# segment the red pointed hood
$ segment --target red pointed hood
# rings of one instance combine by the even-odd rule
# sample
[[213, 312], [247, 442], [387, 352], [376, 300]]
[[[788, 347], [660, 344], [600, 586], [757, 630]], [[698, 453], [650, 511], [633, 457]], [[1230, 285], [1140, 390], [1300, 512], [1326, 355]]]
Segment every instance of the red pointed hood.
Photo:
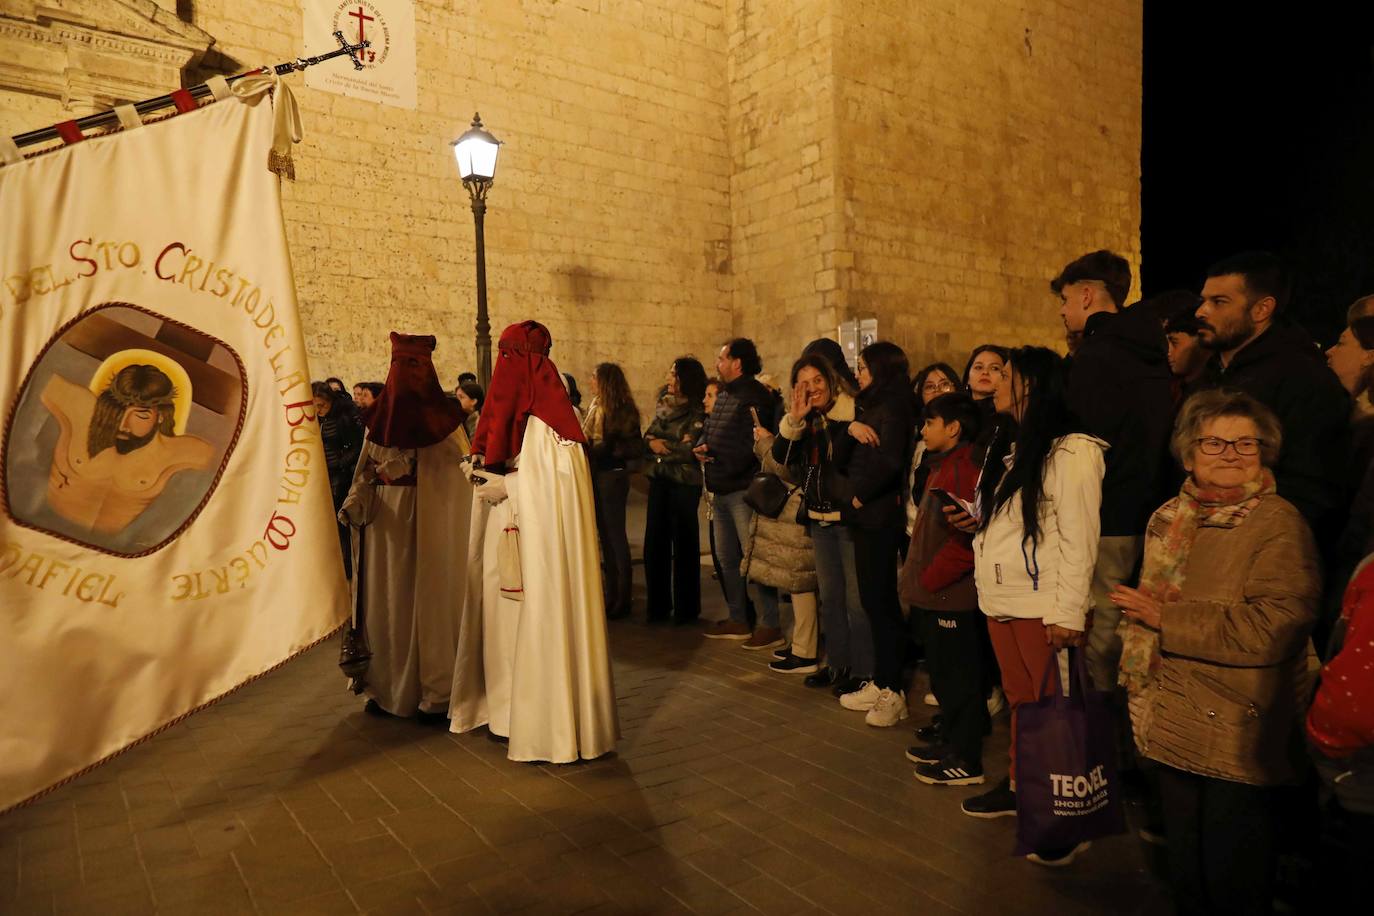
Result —
[[548, 328], [531, 320], [508, 326], [501, 335], [498, 345], [498, 355], [473, 441], [472, 453], [483, 455], [486, 465], [495, 465], [509, 460], [520, 452], [528, 418], [535, 415], [563, 438], [579, 442], [587, 441], [555, 365], [548, 356], [552, 343]]
[[432, 361], [432, 354], [436, 347], [436, 338], [429, 335], [405, 335], [393, 331], [391, 335], [392, 351], [391, 364], [383, 391], [363, 414], [370, 441], [383, 446], [406, 449], [422, 448], [444, 441], [462, 422], [462, 411], [456, 400], [448, 398], [440, 383]]

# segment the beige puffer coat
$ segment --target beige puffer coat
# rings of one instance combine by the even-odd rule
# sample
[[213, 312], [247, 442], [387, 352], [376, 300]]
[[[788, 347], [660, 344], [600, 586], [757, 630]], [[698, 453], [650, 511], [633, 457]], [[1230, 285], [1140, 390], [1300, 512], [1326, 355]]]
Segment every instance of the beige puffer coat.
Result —
[[[812, 544], [807, 527], [796, 522], [802, 501], [799, 491], [792, 494], [776, 520], [755, 514], [752, 533], [741, 564], [741, 573], [750, 581], [777, 588], [791, 595], [817, 591], [817, 582]], [[791, 487], [796, 484], [788, 468], [777, 463], [770, 454], [774, 437], [768, 436], [755, 443], [755, 453], [759, 458], [763, 472], [775, 474]]]
[[[1160, 626], [1162, 663], [1151, 685], [1129, 700], [1138, 745], [1146, 757], [1185, 771], [1255, 785], [1275, 785], [1294, 781], [1304, 756], [1300, 729], [1316, 665], [1309, 635], [1314, 622], [1321, 590], [1320, 564], [1312, 536], [1299, 511], [1278, 495], [1265, 496], [1245, 521], [1235, 528], [1201, 527], [1190, 551], [1180, 600], [1163, 604]], [[1150, 522], [1146, 538], [1162, 538], [1168, 528], [1157, 513]]]

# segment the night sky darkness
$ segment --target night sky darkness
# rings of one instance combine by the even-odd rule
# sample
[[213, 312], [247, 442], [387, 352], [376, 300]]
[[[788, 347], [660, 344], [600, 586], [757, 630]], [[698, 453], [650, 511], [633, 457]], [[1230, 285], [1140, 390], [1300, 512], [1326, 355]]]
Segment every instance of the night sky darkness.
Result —
[[1178, 286], [1198, 291], [1208, 263], [1246, 248], [1265, 248], [1286, 257], [1294, 272], [1295, 292], [1290, 314], [1327, 346], [1344, 326], [1344, 310], [1356, 297], [1374, 291], [1374, 15], [1364, 4], [1304, 3], [1248, 4], [1145, 0], [1142, 180], [1142, 279], [1146, 296]]

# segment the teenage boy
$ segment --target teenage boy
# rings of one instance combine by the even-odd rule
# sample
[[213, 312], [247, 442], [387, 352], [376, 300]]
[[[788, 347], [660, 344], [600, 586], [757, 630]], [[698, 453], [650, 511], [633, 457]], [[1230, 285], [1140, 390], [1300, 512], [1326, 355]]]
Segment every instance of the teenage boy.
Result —
[[1050, 285], [1060, 301], [1060, 313], [1067, 331], [1084, 333], [1067, 375], [1069, 405], [1088, 433], [1109, 442], [1100, 513], [1101, 533], [1092, 588], [1092, 613], [1086, 656], [1093, 683], [1100, 690], [1116, 690], [1121, 644], [1117, 631], [1122, 612], [1107, 597], [1117, 585], [1133, 581], [1142, 557], [1147, 521], [1164, 498], [1167, 446], [1174, 413], [1164, 331], [1157, 317], [1146, 309], [1122, 309], [1131, 285], [1131, 269], [1125, 258], [1104, 249], [1087, 254], [1066, 265]]
[[974, 558], [970, 535], [960, 532], [947, 521], [943, 508], [951, 497], [973, 504], [980, 470], [972, 457], [981, 414], [975, 402], [966, 394], [952, 393], [935, 398], [925, 406], [922, 433], [929, 473], [900, 579], [900, 597], [916, 613], [933, 615], [927, 648], [932, 690], [942, 711], [936, 743], [910, 748], [906, 756], [916, 764], [915, 777], [926, 784], [963, 786], [983, 783], [982, 741], [990, 726], [984, 686], [985, 657], [976, 589], [973, 578]]

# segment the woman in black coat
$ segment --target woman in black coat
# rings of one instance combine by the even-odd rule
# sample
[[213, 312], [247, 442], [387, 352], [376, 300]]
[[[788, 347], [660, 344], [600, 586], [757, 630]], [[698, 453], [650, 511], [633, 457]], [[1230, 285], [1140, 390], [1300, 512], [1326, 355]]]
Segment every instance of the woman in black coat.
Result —
[[898, 593], [898, 570], [905, 533], [905, 517], [902, 497], [915, 427], [914, 399], [908, 382], [909, 364], [905, 353], [897, 345], [883, 341], [868, 345], [859, 355], [859, 387], [857, 419], [847, 432], [856, 441], [846, 470], [853, 496], [844, 512], [845, 522], [852, 530], [861, 603], [870, 621], [874, 650], [874, 674], [871, 682], [855, 694], [841, 699], [846, 708], [868, 710], [867, 724], [882, 727], [892, 726], [908, 716], [901, 677], [907, 630]]

